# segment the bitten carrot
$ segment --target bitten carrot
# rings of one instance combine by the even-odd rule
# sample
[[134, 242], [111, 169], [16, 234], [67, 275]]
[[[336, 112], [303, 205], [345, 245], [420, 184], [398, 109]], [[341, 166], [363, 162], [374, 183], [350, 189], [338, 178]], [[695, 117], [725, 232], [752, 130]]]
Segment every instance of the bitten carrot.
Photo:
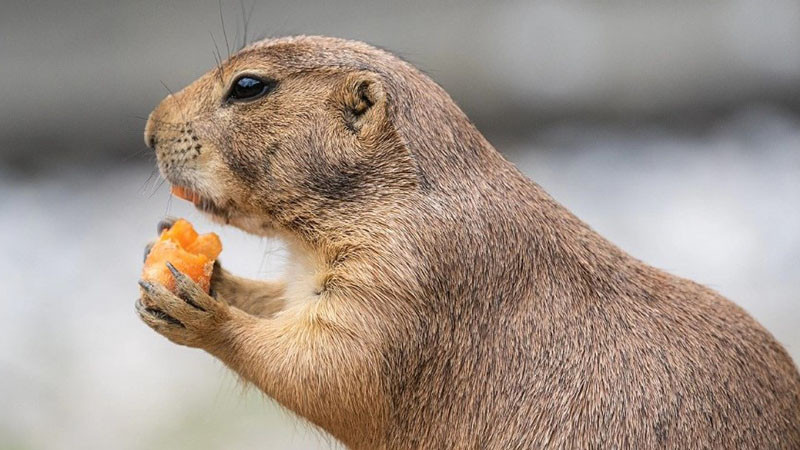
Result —
[[169, 289], [174, 291], [175, 283], [174, 278], [166, 265], [168, 261], [177, 269], [191, 278], [208, 293], [210, 288], [210, 281], [214, 262], [222, 250], [222, 246], [218, 236], [214, 233], [199, 235], [188, 221], [181, 219], [173, 224], [169, 229], [163, 231], [159, 239], [152, 247], [145, 261], [142, 277], [145, 280], [161, 283]]

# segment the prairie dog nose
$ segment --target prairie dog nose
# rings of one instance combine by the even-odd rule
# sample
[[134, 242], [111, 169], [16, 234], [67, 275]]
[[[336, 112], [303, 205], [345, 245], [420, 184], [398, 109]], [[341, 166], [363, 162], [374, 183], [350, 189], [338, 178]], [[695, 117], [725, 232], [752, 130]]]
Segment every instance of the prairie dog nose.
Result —
[[154, 150], [159, 140], [158, 135], [164, 130], [161, 130], [163, 124], [167, 124], [170, 129], [180, 125], [180, 120], [172, 120], [176, 117], [185, 117], [186, 112], [180, 108], [175, 96], [171, 92], [157, 105], [149, 115], [144, 130], [144, 137], [145, 145]]
[[144, 137], [145, 145], [151, 149], [155, 151], [156, 140], [156, 136], [154, 127], [153, 122], [154, 124], [153, 114], [154, 116], [155, 110], [149, 114], [144, 130]]

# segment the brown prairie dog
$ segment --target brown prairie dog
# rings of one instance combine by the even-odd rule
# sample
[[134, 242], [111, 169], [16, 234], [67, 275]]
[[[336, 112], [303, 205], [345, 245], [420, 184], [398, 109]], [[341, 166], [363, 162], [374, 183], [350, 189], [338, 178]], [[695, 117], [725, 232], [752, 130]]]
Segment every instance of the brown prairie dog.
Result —
[[601, 237], [503, 159], [440, 87], [405, 61], [361, 42], [303, 36], [262, 41], [247, 47], [181, 91], [166, 98], [151, 114], [144, 137], [156, 153], [160, 170], [171, 183], [196, 194], [196, 205], [214, 219], [260, 235], [284, 238], [292, 252], [292, 275], [276, 283], [245, 280], [218, 268], [211, 283], [215, 298], [197, 289], [190, 280], [179, 280], [180, 295], [147, 284], [136, 307], [145, 323], [174, 342], [205, 349], [276, 400], [354, 449], [483, 448], [800, 448], [800, 377], [791, 359], [773, 337], [741, 309], [710, 289], [644, 265]]

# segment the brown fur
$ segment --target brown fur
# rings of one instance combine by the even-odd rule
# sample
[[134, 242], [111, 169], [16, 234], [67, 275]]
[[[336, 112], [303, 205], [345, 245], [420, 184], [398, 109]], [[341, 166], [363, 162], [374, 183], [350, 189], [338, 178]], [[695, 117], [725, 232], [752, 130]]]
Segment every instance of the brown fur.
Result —
[[[213, 284], [216, 300], [184, 280], [177, 296], [146, 283], [138, 308], [144, 322], [177, 343], [203, 348], [286, 407], [332, 434], [353, 449], [475, 448], [800, 448], [800, 376], [785, 350], [744, 311], [708, 288], [647, 266], [615, 247], [562, 207], [496, 152], [440, 87], [404, 61], [366, 44], [322, 37], [297, 37], [262, 41], [244, 49], [182, 91], [164, 100], [150, 116], [145, 139], [155, 147], [162, 173], [172, 183], [191, 188], [204, 197], [200, 206], [216, 218], [257, 234], [283, 237], [294, 254], [285, 283], [247, 281], [217, 269]], [[276, 80], [276, 90], [255, 102], [228, 104], [224, 100], [229, 84], [242, 71]]]

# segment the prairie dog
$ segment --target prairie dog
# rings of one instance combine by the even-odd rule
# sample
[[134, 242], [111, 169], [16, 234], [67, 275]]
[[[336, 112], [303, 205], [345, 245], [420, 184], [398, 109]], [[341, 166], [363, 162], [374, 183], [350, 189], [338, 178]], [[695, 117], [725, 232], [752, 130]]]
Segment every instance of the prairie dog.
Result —
[[784, 348], [743, 310], [710, 289], [663, 272], [638, 261], [604, 239], [519, 172], [491, 146], [442, 88], [409, 64], [368, 44], [332, 38], [304, 36], [265, 40], [246, 47], [184, 89], [162, 101], [148, 119], [144, 139], [156, 152], [159, 168], [169, 182], [195, 194], [197, 207], [215, 219], [258, 235], [284, 238], [293, 256], [288, 278], [274, 282], [241, 279], [218, 267], [213, 276], [211, 297], [178, 273], [178, 295], [146, 282], [136, 309], [147, 325], [174, 342], [206, 350], [280, 403], [354, 449], [487, 448], [800, 448], [800, 375]]

